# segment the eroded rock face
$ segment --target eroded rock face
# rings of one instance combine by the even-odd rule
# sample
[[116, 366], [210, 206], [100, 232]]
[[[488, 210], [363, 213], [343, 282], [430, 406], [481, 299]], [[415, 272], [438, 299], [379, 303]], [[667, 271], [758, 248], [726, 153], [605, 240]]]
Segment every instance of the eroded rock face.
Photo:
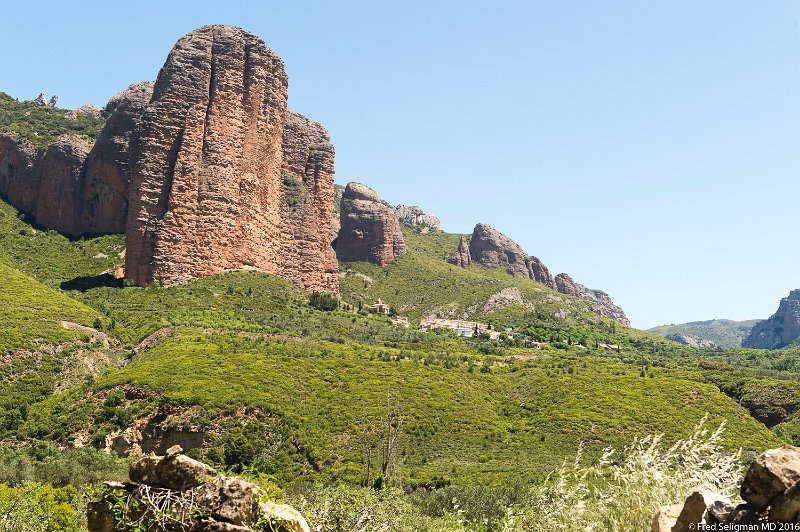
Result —
[[435, 215], [427, 214], [418, 206], [408, 206], [400, 204], [394, 207], [395, 214], [399, 222], [409, 227], [422, 234], [426, 234], [432, 231], [440, 229], [440, 220]]
[[743, 347], [766, 349], [778, 349], [786, 346], [796, 341], [800, 336], [800, 289], [790, 291], [789, 295], [781, 300], [778, 311], [768, 319], [755, 325], [750, 333], [742, 342]]
[[82, 191], [86, 188], [83, 170], [86, 158], [91, 148], [91, 143], [83, 138], [71, 135], [63, 135], [51, 144], [37, 165], [39, 192], [35, 208], [35, 219], [38, 224], [75, 236], [82, 234], [80, 216], [83, 205]]
[[557, 291], [589, 301], [600, 315], [610, 318], [629, 326], [630, 322], [621, 308], [613, 303], [608, 294], [600, 290], [591, 289], [574, 281], [569, 275], [562, 273], [553, 278], [545, 264], [536, 257], [528, 255], [516, 242], [487, 224], [477, 224], [469, 243], [468, 253], [466, 250], [466, 240], [463, 235], [455, 252], [447, 261], [466, 269], [474, 262], [492, 268], [502, 268], [512, 275], [526, 277]]
[[334, 150], [327, 131], [321, 124], [288, 110], [283, 131], [281, 184], [284, 202], [288, 209], [288, 215], [283, 220], [284, 231], [288, 234], [284, 264], [290, 265], [281, 273], [285, 278], [308, 289], [338, 293], [338, 263], [330, 242], [330, 222], [333, 206], [331, 199], [334, 193]]
[[466, 269], [471, 266], [471, 258], [468, 244], [463, 234], [460, 238], [458, 246], [456, 250], [452, 256], [448, 258], [448, 262], [462, 268]]
[[529, 278], [554, 289], [556, 288], [555, 281], [544, 264], [536, 257], [528, 256], [518, 244], [502, 233], [487, 224], [478, 224], [474, 229], [470, 242], [470, 253], [472, 262], [495, 268], [503, 268], [510, 274]]
[[286, 212], [281, 185], [281, 144], [286, 113], [287, 79], [282, 60], [255, 35], [231, 26], [207, 26], [189, 33], [177, 42], [158, 76], [151, 101], [134, 136], [131, 149], [133, 166], [130, 197], [126, 236], [126, 276], [138, 285], [149, 285], [156, 281], [167, 286], [231, 269], [252, 268], [276, 274], [282, 273], [282, 215]]
[[383, 266], [390, 263], [397, 257], [406, 253], [405, 241], [400, 226], [393, 209], [384, 203], [376, 192], [367, 186], [357, 183], [348, 183], [343, 195], [341, 203], [340, 229], [334, 245], [338, 259], [342, 261], [366, 261]]
[[709, 340], [703, 339], [693, 335], [677, 334], [672, 334], [664, 337], [675, 342], [697, 348], [712, 347], [717, 347], [717, 344]]
[[35, 170], [35, 165], [40, 155], [30, 143], [13, 133], [0, 132], [0, 194], [18, 209], [29, 214], [33, 214], [35, 210], [39, 192], [38, 174]]
[[130, 143], [133, 132], [138, 125], [152, 95], [154, 83], [150, 82], [141, 82], [133, 85], [111, 98], [105, 108], [109, 116], [101, 133], [86, 160], [84, 180], [86, 184], [81, 215], [81, 233], [117, 233], [124, 232], [127, 217], [129, 189], [131, 176]]
[[0, 193], [17, 208], [34, 216], [38, 224], [76, 237], [88, 233], [111, 233], [124, 231], [129, 183], [129, 139], [152, 93], [152, 83], [140, 83], [113, 97], [105, 109], [110, 115], [95, 145], [80, 137], [68, 135], [60, 137], [44, 151], [37, 153], [27, 142], [18, 140], [13, 134], [0, 133]]
[[621, 308], [614, 303], [606, 292], [599, 290], [591, 289], [575, 281], [567, 273], [560, 273], [555, 278], [556, 288], [559, 292], [577, 297], [595, 303], [596, 311], [601, 315], [615, 320], [625, 325], [630, 325], [630, 323], [622, 308]]

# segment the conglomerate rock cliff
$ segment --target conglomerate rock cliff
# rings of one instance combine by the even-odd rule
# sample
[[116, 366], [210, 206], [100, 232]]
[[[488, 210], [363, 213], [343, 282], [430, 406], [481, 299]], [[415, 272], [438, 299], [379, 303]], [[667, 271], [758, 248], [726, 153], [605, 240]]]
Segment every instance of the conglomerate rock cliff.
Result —
[[288, 215], [283, 218], [283, 226], [288, 234], [285, 251], [287, 259], [284, 264], [290, 266], [283, 271], [283, 276], [299, 285], [307, 285], [330, 292], [338, 292], [338, 263], [330, 242], [330, 221], [333, 208], [331, 200], [334, 193], [334, 149], [327, 130], [320, 124], [289, 110], [286, 116], [282, 142], [282, 171], [281, 180], [284, 202], [288, 207]]
[[16, 207], [34, 218], [37, 224], [73, 236], [124, 231], [129, 183], [129, 139], [152, 93], [152, 83], [140, 83], [113, 97], [105, 109], [109, 116], [99, 137], [93, 145], [89, 140], [72, 135], [63, 135], [44, 150], [37, 151], [26, 141], [12, 134], [0, 132], [0, 194]]
[[743, 347], [766, 349], [778, 349], [789, 345], [796, 341], [800, 338], [800, 289], [791, 290], [789, 295], [781, 300], [778, 310], [770, 318], [755, 325], [750, 333], [742, 342]]
[[583, 299], [592, 303], [595, 311], [599, 314], [629, 326], [630, 322], [622, 309], [613, 302], [606, 292], [589, 288], [575, 281], [568, 275], [563, 273], [553, 277], [543, 262], [534, 256], [530, 256], [515, 242], [507, 236], [487, 224], [476, 224], [467, 248], [466, 239], [463, 235], [453, 255], [446, 260], [462, 268], [469, 268], [473, 263], [492, 268], [503, 268], [510, 274], [531, 279], [561, 293]]
[[334, 246], [339, 261], [366, 261], [383, 266], [390, 263], [397, 257], [406, 253], [405, 240], [393, 208], [385, 204], [374, 190], [362, 184], [351, 182], [346, 187], [341, 201], [340, 228]]
[[85, 186], [81, 216], [80, 233], [124, 233], [127, 214], [131, 166], [130, 155], [130, 142], [133, 132], [138, 125], [153, 93], [153, 82], [141, 82], [133, 85], [111, 98], [104, 110], [109, 114], [107, 121], [85, 163]]
[[528, 255], [518, 244], [501, 232], [486, 224], [481, 223], [475, 226], [470, 242], [470, 254], [473, 262], [494, 268], [503, 268], [510, 274], [529, 278], [553, 289], [557, 288], [554, 279], [546, 267], [538, 258]]
[[38, 174], [35, 169], [36, 161], [41, 157], [32, 144], [13, 133], [0, 132], [0, 194], [18, 209], [32, 215], [35, 210], [39, 192]]
[[255, 35], [231, 26], [206, 26], [179, 39], [154, 83], [137, 83], [113, 97], [104, 109], [108, 118], [94, 145], [75, 136], [63, 136], [42, 152], [14, 134], [0, 132], [0, 195], [45, 227], [72, 235], [126, 232], [126, 276], [138, 285], [160, 284], [169, 285], [231, 269], [251, 268], [279, 275], [304, 288], [338, 293], [338, 265], [330, 242], [334, 170], [334, 150], [327, 131], [321, 125], [286, 109], [287, 81], [282, 60]]
[[39, 175], [39, 191], [34, 209], [36, 222], [42, 226], [54, 228], [71, 235], [82, 234], [80, 215], [83, 207], [81, 193], [85, 186], [83, 167], [92, 143], [82, 138], [71, 135], [63, 135], [50, 145], [42, 158], [38, 161], [36, 170]]
[[[289, 131], [285, 132], [287, 84], [283, 61], [255, 35], [231, 26], [206, 26], [179, 39], [158, 76], [152, 98], [133, 137], [131, 187], [126, 236], [126, 276], [139, 286], [158, 282], [167, 286], [231, 269], [251, 268], [283, 276], [311, 290], [337, 291], [335, 262], [326, 250], [333, 190], [333, 150], [323, 129], [298, 116], [289, 116]], [[281, 150], [285, 137], [289, 148], [285, 157]], [[301, 189], [296, 189], [291, 179], [300, 181]], [[282, 185], [282, 167], [288, 184]], [[292, 226], [303, 222], [303, 229]]]
[[452, 256], [448, 258], [448, 262], [462, 268], [466, 269], [471, 266], [471, 259], [469, 246], [464, 235], [460, 237], [459, 243], [456, 250]]
[[615, 304], [607, 293], [601, 290], [591, 289], [575, 281], [567, 273], [560, 273], [555, 278], [556, 288], [559, 292], [577, 297], [594, 303], [596, 311], [601, 315], [615, 320], [618, 322], [629, 326], [630, 322], [624, 312], [623, 309]]

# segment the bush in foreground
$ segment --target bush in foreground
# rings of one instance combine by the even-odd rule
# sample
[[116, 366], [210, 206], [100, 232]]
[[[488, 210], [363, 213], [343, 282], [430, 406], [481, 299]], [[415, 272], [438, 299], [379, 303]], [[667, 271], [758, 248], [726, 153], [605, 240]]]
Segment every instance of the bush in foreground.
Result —
[[530, 531], [577, 530], [603, 531], [607, 530], [648, 531], [654, 513], [660, 507], [683, 499], [695, 490], [702, 489], [728, 496], [736, 491], [742, 476], [743, 464], [741, 453], [726, 453], [721, 444], [724, 423], [712, 431], [706, 427], [705, 416], [687, 438], [667, 448], [659, 434], [637, 439], [620, 452], [609, 448], [595, 465], [583, 465], [580, 450], [573, 462], [566, 462], [540, 486], [527, 489], [490, 489], [478, 487], [449, 487], [430, 492], [418, 491], [409, 497], [396, 487], [379, 490], [342, 486], [323, 487], [310, 485], [296, 486], [285, 493], [289, 501], [305, 515], [312, 527], [321, 530], [410, 530]]

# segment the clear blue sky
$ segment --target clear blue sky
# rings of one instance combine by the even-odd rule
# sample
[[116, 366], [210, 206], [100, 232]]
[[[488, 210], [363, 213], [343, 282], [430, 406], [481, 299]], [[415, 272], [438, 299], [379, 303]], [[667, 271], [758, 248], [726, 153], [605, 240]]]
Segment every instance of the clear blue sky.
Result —
[[5, 2], [2, 8], [0, 89], [20, 99], [32, 99], [41, 91], [59, 95], [62, 106], [99, 105], [132, 82], [154, 79], [172, 45], [182, 34], [208, 23], [238, 24], [262, 37], [286, 62], [291, 107], [327, 125], [337, 150], [337, 182], [357, 180], [376, 188], [388, 202], [417, 204], [440, 217], [446, 230], [469, 233], [476, 222], [486, 222], [507, 233], [556, 272], [567, 271], [579, 282], [608, 291], [638, 327], [719, 317], [742, 319], [769, 316], [791, 288], [800, 288], [799, 204], [800, 200], [800, 2], [750, 0], [469, 2], [453, 1], [399, 2], [177, 2]]

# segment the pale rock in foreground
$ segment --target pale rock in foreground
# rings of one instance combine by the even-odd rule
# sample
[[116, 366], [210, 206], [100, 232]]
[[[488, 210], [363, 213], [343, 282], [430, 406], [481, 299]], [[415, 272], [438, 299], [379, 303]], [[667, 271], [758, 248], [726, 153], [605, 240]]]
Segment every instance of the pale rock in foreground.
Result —
[[[268, 522], [273, 529], [288, 532], [309, 532], [308, 524], [300, 513], [290, 506], [265, 500], [265, 495], [259, 487], [241, 479], [220, 474], [208, 465], [183, 455], [179, 445], [167, 450], [165, 456], [148, 455], [131, 464], [130, 479], [139, 484], [125, 483], [107, 483], [102, 499], [88, 503], [87, 515], [89, 532], [131, 532], [155, 518], [148, 499], [171, 500], [166, 510], [183, 529], [196, 531], [241, 532], [252, 532], [255, 522]], [[154, 522], [150, 529], [162, 529]]]
[[[661, 508], [655, 513], [651, 526], [652, 532], [681, 532], [701, 529], [699, 525], [709, 525], [709, 530], [791, 530], [775, 526], [780, 523], [800, 524], [800, 447], [785, 446], [762, 453], [750, 466], [742, 482], [741, 491], [742, 501], [735, 501], [701, 492], [692, 493], [683, 504]], [[721, 529], [716, 525], [725, 525]]]

